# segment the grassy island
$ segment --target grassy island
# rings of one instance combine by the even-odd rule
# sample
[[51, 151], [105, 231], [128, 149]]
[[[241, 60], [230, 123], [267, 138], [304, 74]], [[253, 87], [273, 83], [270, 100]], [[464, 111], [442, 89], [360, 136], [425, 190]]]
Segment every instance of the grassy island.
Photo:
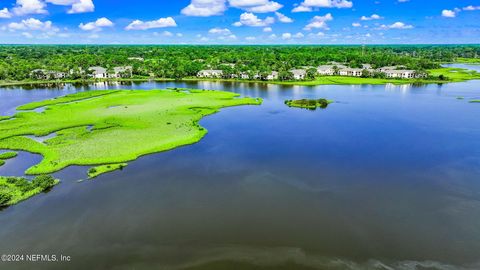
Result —
[[42, 192], [47, 191], [54, 186], [59, 183], [59, 180], [55, 179], [51, 176], [47, 175], [43, 175], [35, 177], [31, 182], [28, 179], [20, 177], [0, 177], [0, 207], [12, 205], [29, 198]]
[[302, 99], [298, 100], [286, 100], [285, 103], [287, 106], [292, 107], [303, 108], [311, 110], [315, 110], [318, 108], [325, 109], [327, 108], [329, 104], [333, 103], [333, 101], [332, 100], [322, 99]]
[[15, 158], [17, 155], [17, 153], [15, 152], [7, 152], [3, 153], [0, 153], [0, 159], [3, 160]]
[[[10, 121], [0, 121], [0, 149], [23, 151], [40, 154], [44, 159], [38, 164], [26, 170], [26, 174], [33, 175], [53, 173], [71, 165], [95, 166], [109, 164], [118, 164], [134, 160], [143, 155], [169, 150], [180, 146], [198, 142], [208, 131], [197, 123], [205, 116], [218, 112], [221, 108], [240, 105], [260, 105], [262, 100], [254, 98], [239, 98], [237, 94], [228, 92], [199, 90], [158, 90], [142, 91], [134, 90], [92, 91], [79, 93], [48, 100], [27, 104], [19, 107], [19, 111]], [[53, 133], [57, 135], [43, 142], [36, 141], [27, 136], [45, 136]], [[28, 111], [38, 108], [44, 108], [44, 112]], [[106, 170], [102, 167], [96, 171]]]
[[480, 100], [471, 100], [470, 103], [480, 103]]
[[125, 163], [120, 163], [118, 164], [114, 164], [102, 165], [94, 167], [91, 168], [88, 172], [88, 176], [90, 179], [95, 178], [102, 174], [103, 174], [117, 170], [121, 170], [129, 164]]

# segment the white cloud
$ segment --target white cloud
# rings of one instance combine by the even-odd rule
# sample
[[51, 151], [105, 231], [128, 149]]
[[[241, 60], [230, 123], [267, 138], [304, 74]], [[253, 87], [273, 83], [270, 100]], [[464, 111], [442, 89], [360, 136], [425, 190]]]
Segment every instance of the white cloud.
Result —
[[46, 0], [47, 3], [50, 3], [56, 5], [71, 6], [71, 9], [67, 12], [71, 14], [77, 13], [80, 13], [93, 12], [95, 8], [92, 0]]
[[363, 26], [359, 23], [352, 23], [352, 26], [355, 27], [360, 27]]
[[16, 2], [16, 6], [12, 9], [15, 14], [20, 16], [24, 15], [33, 14], [46, 14], [48, 13], [46, 9], [45, 10], [46, 4], [46, 3], [40, 0], [17, 0]]
[[309, 12], [313, 11], [313, 8], [352, 8], [353, 6], [353, 2], [348, 0], [304, 0], [301, 4], [295, 7], [292, 11], [293, 12]]
[[294, 7], [292, 10], [293, 13], [304, 12], [311, 12], [314, 10], [310, 7], [305, 6], [301, 5], [297, 5], [299, 6]]
[[267, 0], [229, 0], [229, 2], [230, 6], [248, 11], [248, 12], [261, 13], [265, 13], [274, 12], [282, 8], [283, 6], [284, 5], [278, 3], [278, 2]]
[[384, 18], [376, 14], [372, 14], [372, 15], [368, 17], [367, 16], [363, 16], [362, 15], [361, 20], [365, 21], [374, 20], [379, 20]]
[[210, 34], [223, 35], [230, 35], [232, 34], [230, 30], [226, 28], [213, 28], [208, 31]]
[[278, 21], [279, 21], [283, 23], [292, 23], [293, 21], [294, 20], [290, 18], [281, 13], [277, 12], [275, 12], [276, 17], [277, 15]]
[[243, 26], [241, 25], [256, 27], [264, 27], [274, 23], [275, 21], [276, 20], [272, 17], [268, 17], [262, 20], [263, 19], [258, 18], [255, 14], [246, 12], [246, 13], [241, 14], [240, 19], [241, 20], [235, 23], [234, 22], [234, 26]]
[[329, 28], [327, 24], [327, 22], [333, 20], [333, 15], [332, 17], [331, 13], [329, 13], [323, 16], [316, 16], [311, 19], [309, 24], [307, 24], [304, 28], [304, 30], [308, 30], [308, 31], [314, 28], [319, 29], [324, 29], [328, 30]]
[[72, 5], [71, 9], [67, 12], [71, 14], [78, 13], [93, 12], [95, 8], [93, 3], [92, 0], [80, 0]]
[[408, 25], [402, 22], [396, 22], [390, 25], [381, 25], [380, 29], [410, 29], [414, 28], [413, 25]]
[[11, 18], [12, 16], [12, 15], [7, 8], [4, 8], [0, 10], [0, 18]]
[[157, 20], [151, 21], [146, 21], [136, 20], [129, 24], [125, 29], [126, 30], [145, 30], [157, 28], [174, 27], [178, 26], [177, 25], [175, 21], [172, 17], [169, 17], [165, 18], [161, 18]]
[[263, 32], [272, 32], [273, 31], [271, 27], [265, 27], [264, 29], [263, 27]]
[[54, 27], [51, 21], [47, 21], [43, 22], [37, 19], [31, 18], [23, 20], [20, 22], [13, 22], [8, 24], [7, 27], [10, 31], [23, 30], [21, 31], [29, 30], [34, 31], [53, 32], [57, 32], [60, 30], [56, 27]]
[[292, 34], [290, 33], [283, 33], [282, 35], [282, 39], [287, 40], [291, 39], [292, 38]]
[[456, 12], [452, 10], [443, 10], [442, 12], [442, 16], [448, 18], [455, 18], [456, 16]]
[[113, 22], [112, 22], [108, 19], [104, 17], [98, 19], [94, 22], [90, 22], [85, 24], [81, 23], [79, 26], [79, 28], [85, 31], [100, 31], [105, 27], [110, 27], [114, 26]]
[[267, 3], [267, 4], [259, 6], [250, 7], [245, 9], [250, 12], [261, 13], [265, 13], [274, 12], [282, 8], [283, 6], [283, 5], [278, 3], [278, 2], [271, 1]]
[[256, 37], [251, 36], [247, 36], [246, 38], [245, 36], [245, 40], [249, 41], [253, 41], [256, 40]]
[[469, 5], [471, 6], [464, 7], [463, 10], [466, 11], [473, 11], [480, 10], [480, 6], [475, 6]]
[[299, 39], [304, 37], [304, 34], [300, 32], [297, 33], [292, 37], [297, 38]]
[[220, 15], [227, 9], [226, 4], [226, 0], [191, 0], [191, 3], [181, 11], [182, 14], [188, 16], [192, 16], [207, 17], [211, 16]]
[[22, 36], [26, 38], [29, 38], [30, 39], [34, 37], [31, 33], [27, 32], [22, 32]]

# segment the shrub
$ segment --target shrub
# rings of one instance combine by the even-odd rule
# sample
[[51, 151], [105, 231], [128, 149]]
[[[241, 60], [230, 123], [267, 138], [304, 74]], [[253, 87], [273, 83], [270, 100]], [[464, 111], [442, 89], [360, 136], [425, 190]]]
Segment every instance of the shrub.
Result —
[[0, 206], [6, 206], [9, 201], [10, 201], [12, 197], [11, 194], [0, 192]]
[[47, 189], [55, 185], [55, 178], [50, 175], [43, 175], [35, 177], [32, 181], [32, 185], [36, 188], [36, 187], [40, 187], [42, 190], [42, 191]]

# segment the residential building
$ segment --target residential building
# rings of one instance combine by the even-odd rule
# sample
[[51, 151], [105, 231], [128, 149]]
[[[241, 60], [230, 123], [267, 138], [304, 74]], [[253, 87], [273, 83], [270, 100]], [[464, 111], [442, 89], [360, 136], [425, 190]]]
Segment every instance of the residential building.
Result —
[[45, 70], [46, 69], [34, 69], [30, 74], [31, 77], [40, 80], [45, 80], [62, 79], [66, 78], [66, 73], [62, 72]]
[[293, 78], [296, 80], [304, 80], [306, 76], [306, 70], [302, 69], [294, 69], [289, 71], [293, 74]]
[[108, 78], [108, 74], [106, 69], [105, 68], [96, 66], [97, 67], [91, 67], [87, 70], [91, 71], [90, 75], [91, 77], [100, 79], [104, 78]]
[[317, 68], [317, 73], [320, 75], [326, 76], [330, 76], [335, 75], [335, 70], [333, 65], [322, 65]]
[[109, 74], [110, 77], [113, 78], [128, 78], [132, 77], [132, 66], [123, 66], [119, 67], [114, 67], [114, 71], [113, 74]]
[[273, 71], [267, 76], [267, 80], [277, 80], [279, 77], [279, 73], [277, 71]]
[[197, 73], [197, 77], [206, 78], [221, 78], [223, 74], [223, 71], [221, 70], [202, 70]]

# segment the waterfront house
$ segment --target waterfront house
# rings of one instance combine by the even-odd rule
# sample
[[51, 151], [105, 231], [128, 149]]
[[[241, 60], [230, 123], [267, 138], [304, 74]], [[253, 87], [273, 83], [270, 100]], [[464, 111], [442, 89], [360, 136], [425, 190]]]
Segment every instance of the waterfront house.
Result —
[[317, 73], [320, 75], [326, 76], [330, 76], [335, 75], [335, 70], [333, 65], [322, 65], [317, 68]]
[[279, 73], [276, 71], [272, 71], [267, 77], [266, 79], [269, 80], [277, 80], [279, 76]]
[[412, 70], [387, 70], [383, 73], [385, 73], [387, 78], [397, 78], [410, 79], [422, 77], [423, 76], [417, 75], [416, 71]]
[[204, 78], [221, 78], [223, 74], [223, 71], [221, 70], [202, 70], [197, 73], [197, 77]]
[[45, 80], [62, 79], [66, 78], [66, 73], [62, 72], [45, 70], [46, 69], [34, 69], [30, 74], [31, 77], [38, 80]]
[[108, 74], [106, 69], [105, 68], [96, 66], [97, 67], [91, 67], [87, 70], [91, 71], [90, 75], [91, 77], [100, 79], [104, 78], [108, 78]]
[[306, 70], [302, 69], [293, 69], [289, 71], [293, 74], [293, 78], [296, 80], [304, 80], [306, 76]]
[[132, 77], [132, 66], [122, 66], [120, 67], [114, 67], [114, 71], [113, 74], [108, 74], [113, 78], [128, 78]]

